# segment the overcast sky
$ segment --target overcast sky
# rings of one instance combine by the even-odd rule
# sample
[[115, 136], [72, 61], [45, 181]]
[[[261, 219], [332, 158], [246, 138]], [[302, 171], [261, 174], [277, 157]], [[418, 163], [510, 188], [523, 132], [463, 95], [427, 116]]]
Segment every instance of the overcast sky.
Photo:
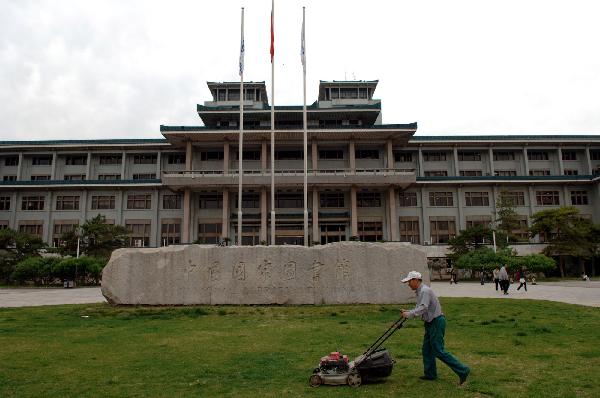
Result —
[[[279, 105], [302, 104], [302, 77], [299, 51], [302, 6], [306, 6], [307, 77], [307, 103], [316, 100], [319, 80], [380, 80], [374, 96], [383, 100], [383, 123], [419, 123], [418, 135], [491, 134], [600, 134], [600, 1], [459, 0], [395, 0], [275, 0], [275, 103]], [[240, 7], [245, 6], [246, 81], [266, 81], [270, 96], [271, 70], [269, 56], [270, 0], [169, 1], [131, 0], [0, 0], [0, 140], [43, 139], [160, 138], [159, 125], [200, 125], [195, 105], [210, 99], [206, 81], [238, 81]]]

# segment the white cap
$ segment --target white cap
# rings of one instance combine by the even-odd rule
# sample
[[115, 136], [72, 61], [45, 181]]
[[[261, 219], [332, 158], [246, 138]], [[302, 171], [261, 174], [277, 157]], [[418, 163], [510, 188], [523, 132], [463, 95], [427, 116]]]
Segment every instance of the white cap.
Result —
[[403, 283], [405, 283], [413, 279], [417, 279], [422, 280], [422, 274], [416, 271], [410, 271], [407, 276], [403, 279], [402, 280]]

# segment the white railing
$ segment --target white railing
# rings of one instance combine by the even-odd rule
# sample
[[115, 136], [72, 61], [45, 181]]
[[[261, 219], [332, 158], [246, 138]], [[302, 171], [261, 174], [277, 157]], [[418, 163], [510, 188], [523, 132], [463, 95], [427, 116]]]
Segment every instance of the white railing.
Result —
[[[415, 173], [415, 169], [378, 168], [371, 169], [358, 169], [354, 170], [348, 169], [330, 169], [308, 170], [307, 176], [318, 176], [322, 175], [331, 176], [354, 176], [358, 175], [363, 176], [402, 175], [410, 175]], [[227, 172], [220, 170], [199, 170], [183, 171], [163, 171], [163, 176], [168, 177], [189, 177], [193, 178], [214, 177], [235, 177], [239, 174], [237, 170], [230, 170]], [[285, 169], [275, 171], [275, 176], [304, 176], [303, 169]], [[243, 175], [245, 176], [271, 177], [271, 171], [253, 170], [244, 169]]]

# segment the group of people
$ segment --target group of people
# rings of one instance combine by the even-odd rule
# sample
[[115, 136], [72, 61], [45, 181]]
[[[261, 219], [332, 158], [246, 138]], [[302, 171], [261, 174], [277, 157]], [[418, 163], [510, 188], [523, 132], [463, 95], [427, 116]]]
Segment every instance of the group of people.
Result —
[[[497, 266], [493, 271], [493, 276], [495, 284], [496, 292], [500, 288], [504, 295], [508, 295], [508, 290], [510, 286], [510, 279], [507, 267], [503, 265], [500, 269]], [[527, 290], [527, 281], [526, 277], [525, 270], [517, 271], [515, 275], [515, 280], [518, 280], [520, 284], [517, 290], [519, 290], [523, 287], [526, 292]]]

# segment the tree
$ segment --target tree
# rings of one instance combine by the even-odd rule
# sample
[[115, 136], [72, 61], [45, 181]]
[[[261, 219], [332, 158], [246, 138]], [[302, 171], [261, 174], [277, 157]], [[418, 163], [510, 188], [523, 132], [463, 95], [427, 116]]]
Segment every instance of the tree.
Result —
[[518, 270], [525, 269], [532, 272], [545, 272], [553, 269], [557, 266], [554, 260], [542, 254], [535, 254], [518, 257], [513, 249], [507, 248], [495, 252], [491, 249], [486, 247], [482, 247], [461, 256], [457, 261], [457, 267], [461, 269], [482, 270], [490, 271], [497, 267], [507, 265], [509, 269]]
[[514, 256], [509, 259], [509, 266], [513, 269], [526, 269], [532, 272], [546, 272], [552, 270], [556, 268], [556, 263], [553, 259], [542, 254], [530, 254], [522, 257]]
[[[460, 231], [459, 235], [449, 240], [449, 248], [451, 252], [448, 257], [455, 261], [460, 257], [469, 252], [493, 243], [493, 236], [494, 232], [492, 229], [479, 225], [475, 225], [465, 230]], [[506, 247], [506, 239], [503, 232], [496, 232], [496, 238], [497, 246], [501, 248]]]
[[593, 243], [590, 239], [593, 229], [593, 224], [588, 220], [582, 218], [578, 209], [572, 206], [563, 206], [558, 208], [539, 211], [532, 216], [532, 225], [530, 229], [531, 236], [541, 235], [549, 244], [544, 250], [544, 254], [551, 256], [557, 256], [559, 259], [559, 266], [561, 277], [565, 276], [564, 266], [566, 257], [571, 256], [579, 258], [580, 266], [583, 267], [583, 259], [589, 258], [595, 249]]
[[125, 227], [118, 225], [107, 224], [105, 216], [101, 215], [97, 216], [87, 221], [82, 225], [73, 231], [62, 234], [61, 239], [64, 243], [61, 249], [62, 253], [74, 256], [76, 252], [78, 237], [80, 242], [80, 252], [92, 257], [108, 258], [113, 250], [126, 246], [129, 239], [129, 232]]
[[37, 256], [40, 249], [46, 248], [46, 244], [39, 237], [20, 232], [10, 229], [2, 229], [0, 232], [0, 277], [7, 283], [11, 281], [11, 276], [15, 270], [16, 264], [29, 256]]
[[28, 256], [17, 264], [13, 273], [12, 278], [20, 283], [23, 283], [27, 281], [32, 281], [37, 286], [50, 284], [55, 279], [56, 279], [53, 273], [53, 269], [56, 264], [60, 262], [60, 258], [54, 257]]
[[502, 190], [496, 200], [497, 216], [496, 220], [497, 230], [503, 232], [506, 240], [506, 236], [510, 242], [516, 242], [524, 240], [520, 236], [514, 233], [514, 231], [519, 229], [520, 225], [519, 221], [519, 217], [516, 211], [514, 201], [512, 197], [508, 195], [508, 191]]

